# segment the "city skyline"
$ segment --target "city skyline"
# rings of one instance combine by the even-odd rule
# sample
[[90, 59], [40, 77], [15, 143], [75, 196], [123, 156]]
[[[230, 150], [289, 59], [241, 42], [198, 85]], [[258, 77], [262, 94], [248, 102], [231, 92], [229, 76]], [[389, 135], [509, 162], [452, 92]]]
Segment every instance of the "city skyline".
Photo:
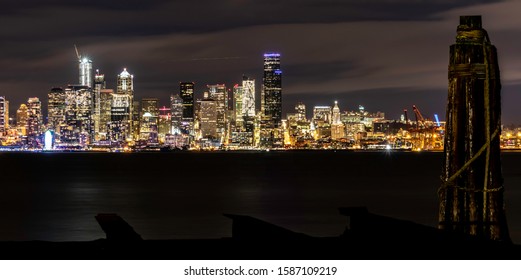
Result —
[[[504, 123], [514, 123], [521, 119], [521, 112], [515, 108], [521, 76], [519, 68], [521, 61], [516, 51], [519, 40], [515, 34], [520, 19], [514, 14], [521, 4], [514, 2], [463, 1], [420, 3], [413, 1], [374, 1], [359, 3], [348, 1], [303, 1], [296, 7], [290, 0], [283, 3], [226, 1], [222, 3], [200, 2], [196, 4], [149, 1], [145, 3], [127, 3], [123, 6], [96, 1], [71, 4], [65, 1], [39, 2], [26, 5], [8, 3], [3, 11], [5, 24], [12, 27], [0, 31], [0, 35], [8, 42], [0, 48], [0, 67], [7, 70], [0, 77], [0, 93], [12, 101], [11, 108], [18, 107], [28, 95], [43, 98], [50, 88], [76, 83], [78, 71], [74, 47], [76, 43], [80, 53], [92, 59], [94, 69], [98, 69], [107, 76], [107, 86], [112, 89], [116, 81], [115, 74], [127, 67], [136, 77], [135, 98], [156, 97], [165, 105], [180, 81], [195, 81], [195, 94], [202, 94], [205, 85], [223, 83], [230, 87], [241, 81], [242, 74], [255, 79], [258, 89], [262, 80], [262, 70], [258, 68], [259, 56], [266, 51], [281, 52], [284, 57], [284, 92], [283, 115], [290, 111], [299, 100], [313, 107], [335, 99], [353, 109], [360, 103], [374, 111], [385, 111], [390, 118], [398, 118], [403, 109], [416, 104], [431, 116], [436, 113], [444, 119], [446, 89], [447, 47], [453, 39], [454, 28], [459, 14], [481, 14], [488, 23], [500, 54], [503, 83]], [[58, 14], [67, 14], [72, 12], [77, 16], [66, 25], [53, 21]], [[179, 11], [190, 10], [201, 15], [196, 22]], [[275, 16], [262, 17], [269, 11]]]

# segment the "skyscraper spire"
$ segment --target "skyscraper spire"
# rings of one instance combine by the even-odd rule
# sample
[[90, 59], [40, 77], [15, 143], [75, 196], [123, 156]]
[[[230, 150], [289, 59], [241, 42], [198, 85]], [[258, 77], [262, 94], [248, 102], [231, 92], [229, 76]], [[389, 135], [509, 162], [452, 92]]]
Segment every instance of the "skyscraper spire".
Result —
[[92, 60], [83, 55], [81, 55], [76, 46], [77, 45], [74, 45], [79, 64], [79, 84], [83, 86], [87, 86], [92, 88], [93, 79], [92, 74]]

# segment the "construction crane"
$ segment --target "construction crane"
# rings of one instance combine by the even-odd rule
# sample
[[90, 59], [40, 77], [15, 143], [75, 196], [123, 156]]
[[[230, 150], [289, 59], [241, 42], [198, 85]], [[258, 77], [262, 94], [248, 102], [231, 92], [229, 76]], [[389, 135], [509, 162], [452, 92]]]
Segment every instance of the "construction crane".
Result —
[[420, 111], [414, 104], [412, 107], [415, 114], [416, 120], [416, 127], [419, 128], [421, 124], [421, 127], [425, 127], [425, 120]]
[[81, 55], [80, 55], [76, 45], [74, 44], [75, 51], [77, 56], [78, 60], [81, 61]]

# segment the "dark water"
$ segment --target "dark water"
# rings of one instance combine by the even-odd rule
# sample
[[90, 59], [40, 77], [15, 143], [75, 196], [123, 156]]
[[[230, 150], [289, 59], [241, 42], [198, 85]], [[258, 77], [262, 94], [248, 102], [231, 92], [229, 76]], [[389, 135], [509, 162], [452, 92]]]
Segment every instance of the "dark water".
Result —
[[[105, 237], [94, 218], [97, 213], [117, 213], [125, 219], [146, 239], [195, 238], [217, 238], [231, 235], [231, 221], [221, 213], [250, 215], [283, 226], [292, 230], [318, 236], [340, 235], [346, 224], [346, 219], [338, 214], [338, 206], [367, 206], [372, 212], [434, 226], [436, 222], [438, 206], [437, 194], [443, 153], [334, 152], [307, 152], [147, 153], [121, 154], [103, 153], [0, 153], [0, 240], [42, 240], [57, 241], [92, 240]], [[512, 238], [517, 244], [521, 242], [521, 153], [502, 154], [506, 193], [507, 214]]]

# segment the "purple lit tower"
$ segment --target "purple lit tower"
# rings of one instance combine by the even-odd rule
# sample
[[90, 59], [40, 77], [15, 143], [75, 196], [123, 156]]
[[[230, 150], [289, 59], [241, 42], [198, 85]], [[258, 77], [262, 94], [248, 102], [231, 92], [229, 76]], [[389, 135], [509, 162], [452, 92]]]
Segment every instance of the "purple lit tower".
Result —
[[440, 197], [439, 228], [494, 240], [510, 241], [505, 215], [503, 193], [503, 181], [501, 169], [499, 138], [501, 128], [500, 79], [496, 48], [491, 44], [487, 32], [482, 27], [481, 16], [461, 16], [457, 30], [456, 43], [450, 47], [448, 100], [446, 114], [445, 158], [442, 177], [443, 182], [439, 192]]

